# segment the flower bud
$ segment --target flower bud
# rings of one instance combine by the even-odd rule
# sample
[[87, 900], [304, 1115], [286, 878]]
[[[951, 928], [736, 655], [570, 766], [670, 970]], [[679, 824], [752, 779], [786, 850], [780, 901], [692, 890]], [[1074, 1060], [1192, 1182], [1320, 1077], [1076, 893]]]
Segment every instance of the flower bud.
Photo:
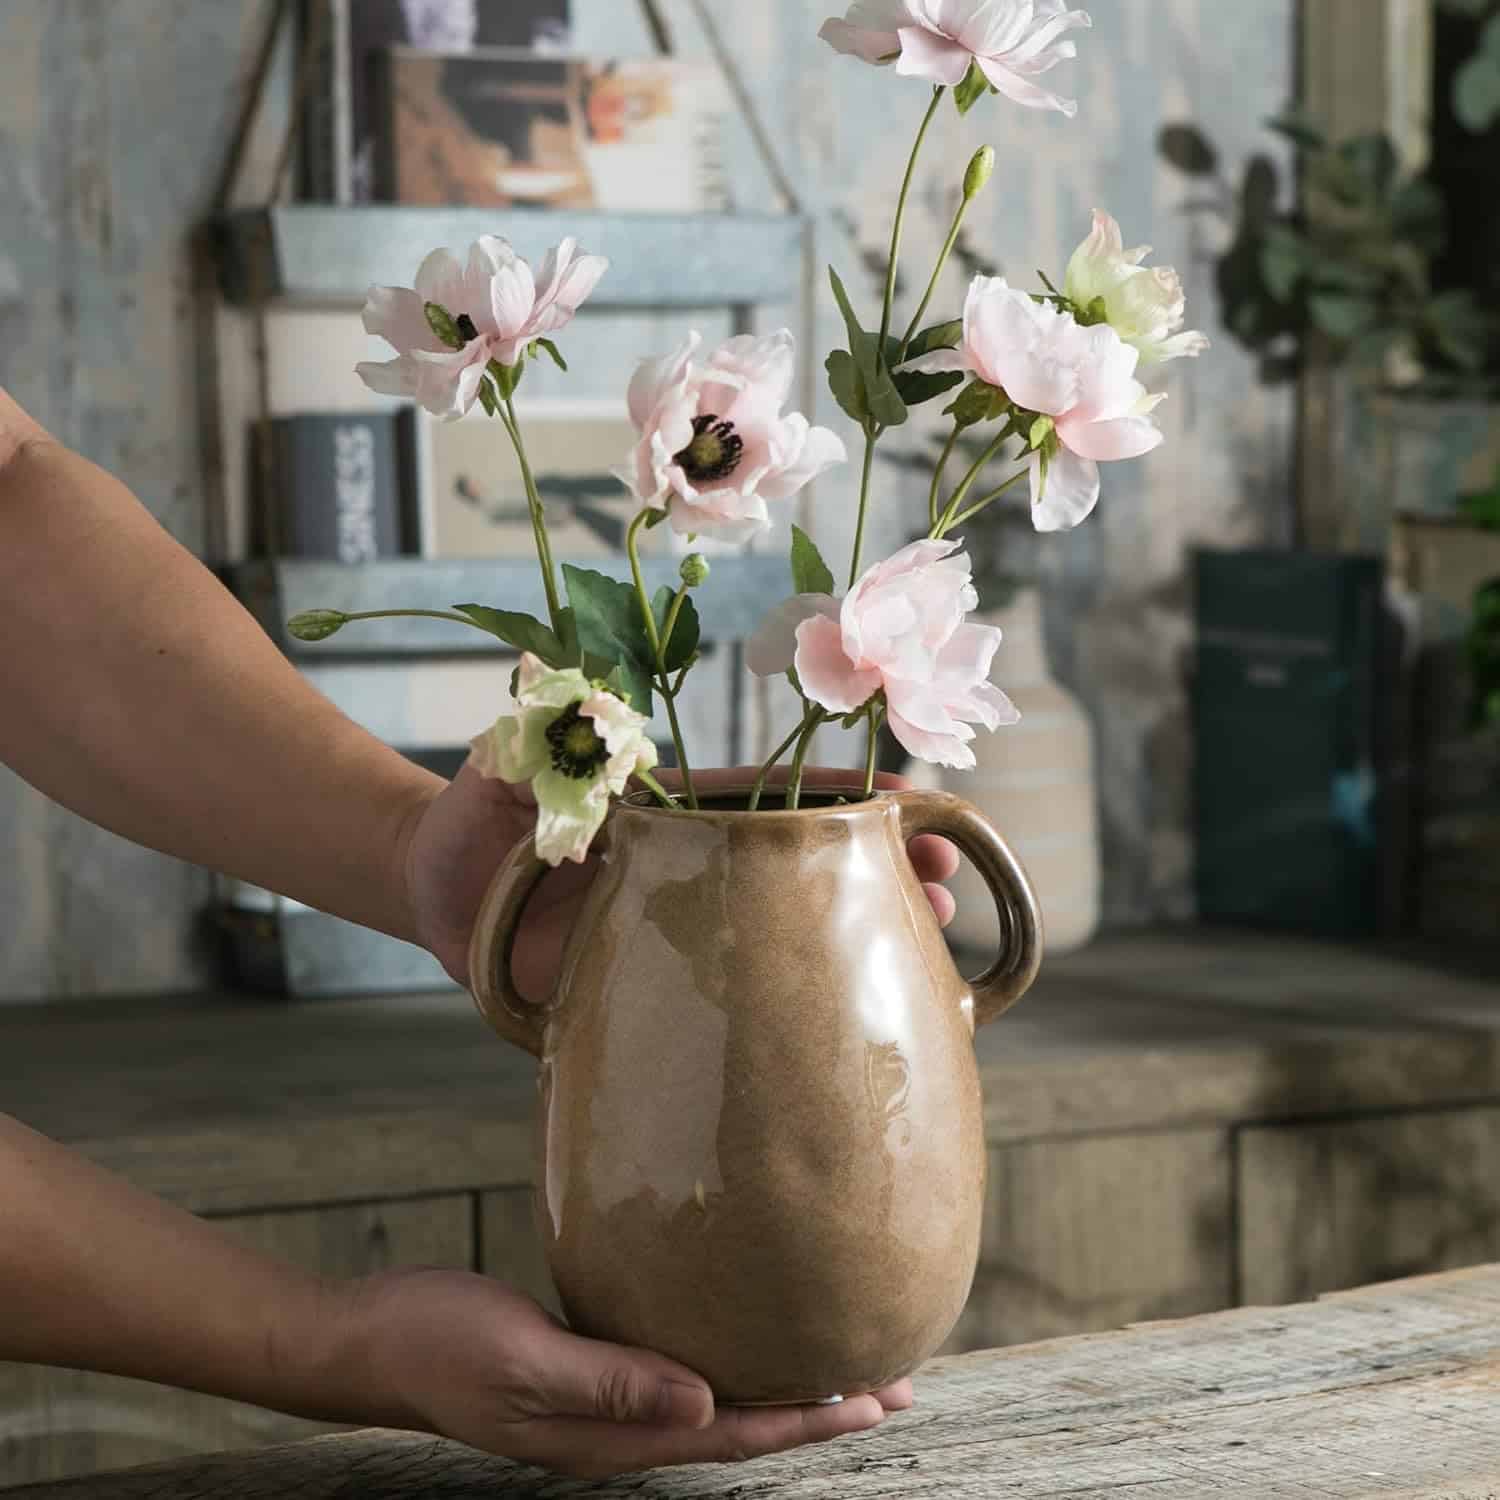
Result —
[[683, 559], [679, 570], [681, 580], [689, 589], [701, 586], [709, 578], [711, 570], [708, 560], [700, 553], [693, 553]]
[[996, 154], [993, 147], [985, 144], [973, 157], [967, 169], [964, 180], [964, 196], [966, 200], [973, 198], [984, 188], [992, 175], [996, 162]]
[[286, 627], [289, 633], [297, 639], [312, 642], [324, 640], [336, 633], [348, 622], [349, 616], [340, 610], [316, 609], [298, 614], [289, 620]]

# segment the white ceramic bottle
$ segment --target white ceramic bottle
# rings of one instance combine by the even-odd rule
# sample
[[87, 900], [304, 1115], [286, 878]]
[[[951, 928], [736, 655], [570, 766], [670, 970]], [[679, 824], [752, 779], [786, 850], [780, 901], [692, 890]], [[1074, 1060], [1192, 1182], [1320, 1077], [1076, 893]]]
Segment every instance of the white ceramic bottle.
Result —
[[[905, 772], [921, 786], [949, 791], [977, 805], [993, 822], [1028, 871], [1044, 919], [1047, 954], [1076, 950], [1093, 938], [1099, 924], [1100, 858], [1092, 723], [1077, 699], [1049, 676], [1044, 647], [1039, 591], [1030, 586], [1019, 591], [1007, 608], [971, 617], [975, 622], [999, 626], [1005, 638], [995, 662], [995, 681], [1011, 697], [1022, 715], [1021, 723], [988, 733], [981, 730], [972, 745], [978, 764], [973, 771], [953, 771], [913, 762]], [[985, 885], [967, 861], [951, 885], [959, 909], [949, 939], [963, 949], [994, 951], [999, 926]]]

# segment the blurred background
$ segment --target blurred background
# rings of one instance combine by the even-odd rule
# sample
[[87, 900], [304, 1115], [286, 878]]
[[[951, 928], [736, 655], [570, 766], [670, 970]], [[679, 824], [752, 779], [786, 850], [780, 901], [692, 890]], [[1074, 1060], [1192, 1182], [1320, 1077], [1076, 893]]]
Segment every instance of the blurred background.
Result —
[[[1109, 467], [1098, 512], [1074, 533], [1044, 538], [997, 506], [968, 535], [984, 609], [1007, 631], [995, 675], [1024, 722], [981, 743], [976, 774], [912, 773], [987, 810], [1035, 876], [1056, 957], [1034, 1000], [984, 1041], [995, 1207], [963, 1347], [1267, 1300], [1500, 1254], [1500, 1051], [1494, 1044], [1500, 917], [1500, 0], [1102, 0], [1060, 88], [1081, 101], [1076, 122], [991, 101], [936, 121], [908, 218], [902, 293], [910, 307], [945, 237], [972, 151], [991, 142], [1000, 166], [970, 215], [933, 313], [956, 317], [972, 273], [1059, 276], [1098, 206], [1180, 272], [1209, 353], [1152, 372], [1168, 442], [1144, 461]], [[622, 396], [635, 359], [703, 334], [791, 327], [804, 356], [797, 406], [854, 440], [823, 379], [822, 357], [846, 337], [826, 284], [832, 262], [862, 307], [877, 305], [895, 188], [927, 96], [920, 86], [831, 55], [805, 0], [6, 0], [0, 28], [0, 383], [56, 435], [125, 480], [169, 530], [221, 572], [320, 689], [388, 742], [445, 772], [503, 707], [512, 663], [426, 624], [309, 648], [279, 630], [296, 609], [484, 600], [520, 608], [534, 591], [523, 495], [500, 433], [476, 419], [441, 427], [367, 392], [353, 366], [380, 353], [358, 321], [368, 284], [408, 281], [426, 250], [496, 231], [534, 259], [566, 232], [612, 258], [612, 275], [564, 339], [572, 373], [533, 365], [520, 399], [564, 556], [618, 568], [626, 513], [608, 473], [631, 442]], [[424, 954], [112, 839], [0, 772], [0, 1003], [0, 1104], [263, 1243], [341, 1270], [414, 1257], [470, 1263], [546, 1287], [525, 1219], [527, 1068], [476, 1042], [460, 997], [424, 995], [441, 977]], [[697, 764], [757, 760], [795, 721], [790, 691], [746, 676], [741, 640], [785, 584], [786, 523], [803, 524], [831, 559], [848, 554], [856, 480], [841, 470], [821, 480], [748, 557], [718, 556], [703, 608], [725, 622], [685, 704]], [[0, 1449], [21, 1479], [286, 1432], [272, 1418], [0, 1366]], [[881, 446], [869, 557], [921, 531], [937, 405]], [[967, 958], [994, 941], [984, 897], [964, 874], [955, 943]], [[849, 764], [863, 745], [825, 734], [817, 758]]]

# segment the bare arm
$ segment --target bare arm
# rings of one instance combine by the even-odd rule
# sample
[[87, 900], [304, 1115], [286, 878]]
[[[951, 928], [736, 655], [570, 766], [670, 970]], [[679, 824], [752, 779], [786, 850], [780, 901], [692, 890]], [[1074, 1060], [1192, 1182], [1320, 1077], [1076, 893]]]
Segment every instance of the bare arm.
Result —
[[0, 758], [44, 793], [106, 828], [145, 845], [240, 877], [400, 937], [418, 938], [403, 864], [410, 833], [443, 784], [361, 730], [310, 687], [209, 571], [169, 536], [119, 481], [55, 443], [0, 391]]

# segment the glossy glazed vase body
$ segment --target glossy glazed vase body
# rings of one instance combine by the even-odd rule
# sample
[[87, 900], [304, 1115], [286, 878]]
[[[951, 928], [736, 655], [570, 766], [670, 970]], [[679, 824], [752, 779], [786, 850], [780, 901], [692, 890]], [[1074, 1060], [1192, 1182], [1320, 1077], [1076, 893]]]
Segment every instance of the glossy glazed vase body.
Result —
[[[967, 1298], [978, 1253], [986, 1154], [972, 1029], [1020, 998], [1040, 963], [1039, 919], [1024, 875], [995, 831], [968, 805], [939, 793], [909, 793], [793, 812], [675, 812], [629, 804], [616, 808], [600, 838], [606, 854], [570, 941], [557, 990], [545, 1009], [526, 1005], [508, 978], [514, 926], [542, 870], [528, 844], [514, 853], [485, 901], [470, 959], [479, 1007], [501, 1033], [541, 1060], [537, 1222], [568, 1322], [586, 1335], [655, 1349], [704, 1374], [724, 1402], [797, 1402], [876, 1389], [912, 1371], [945, 1341]], [[984, 871], [1002, 918], [1004, 950], [989, 972], [971, 985], [957, 974], [905, 847], [925, 830], [953, 836]]]

